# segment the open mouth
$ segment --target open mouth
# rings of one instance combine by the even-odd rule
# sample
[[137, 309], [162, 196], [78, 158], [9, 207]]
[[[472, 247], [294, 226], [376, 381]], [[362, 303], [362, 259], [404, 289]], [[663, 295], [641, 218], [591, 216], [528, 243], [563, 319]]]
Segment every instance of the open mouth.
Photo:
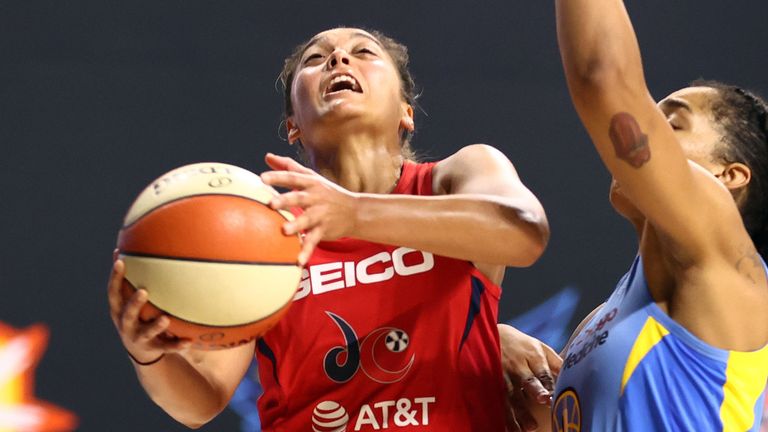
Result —
[[347, 91], [362, 93], [362, 89], [356, 79], [350, 75], [342, 74], [343, 75], [338, 75], [332, 78], [327, 87], [325, 91], [325, 95], [334, 94]]

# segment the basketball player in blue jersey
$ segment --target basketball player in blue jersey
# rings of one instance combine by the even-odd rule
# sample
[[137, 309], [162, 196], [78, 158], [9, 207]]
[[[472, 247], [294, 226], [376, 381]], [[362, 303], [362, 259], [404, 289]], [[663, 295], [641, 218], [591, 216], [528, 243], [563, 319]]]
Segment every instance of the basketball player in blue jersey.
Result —
[[556, 0], [558, 37], [568, 85], [575, 107], [605, 165], [613, 176], [610, 198], [614, 208], [634, 225], [639, 237], [639, 254], [608, 300], [579, 325], [566, 350], [553, 401], [552, 428], [558, 431], [757, 431], [761, 416], [768, 366], [768, 286], [764, 259], [768, 250], [768, 139], [766, 103], [747, 90], [714, 82], [700, 82], [676, 92], [655, 104], [644, 81], [638, 43], [621, 0]]

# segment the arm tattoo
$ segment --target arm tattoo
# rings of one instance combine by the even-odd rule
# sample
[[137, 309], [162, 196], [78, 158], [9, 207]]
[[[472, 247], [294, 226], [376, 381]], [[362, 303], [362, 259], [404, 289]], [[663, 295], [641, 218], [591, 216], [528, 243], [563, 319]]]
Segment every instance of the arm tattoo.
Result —
[[614, 146], [616, 156], [628, 163], [635, 168], [639, 168], [650, 160], [651, 155], [648, 143], [648, 136], [641, 131], [638, 123], [633, 116], [626, 112], [622, 112], [615, 115], [611, 118], [609, 133], [610, 138]]

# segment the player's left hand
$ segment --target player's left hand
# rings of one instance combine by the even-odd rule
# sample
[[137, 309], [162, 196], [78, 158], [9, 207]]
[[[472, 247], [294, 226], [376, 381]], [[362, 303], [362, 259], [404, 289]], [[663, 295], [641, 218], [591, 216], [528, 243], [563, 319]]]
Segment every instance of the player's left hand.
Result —
[[534, 408], [538, 405], [550, 406], [554, 385], [562, 365], [562, 360], [554, 350], [539, 340], [525, 334], [511, 326], [503, 324], [498, 324], [501, 348], [502, 366], [508, 386], [508, 399], [509, 405], [507, 425], [509, 431], [532, 431], [548, 425], [541, 425], [533, 418], [543, 410]]
[[274, 209], [287, 210], [300, 207], [303, 211], [294, 221], [285, 223], [283, 229], [286, 236], [304, 232], [302, 248], [297, 261], [302, 265], [306, 264], [316, 245], [322, 240], [333, 240], [349, 235], [354, 229], [356, 218], [356, 198], [354, 194], [337, 185], [310, 169], [289, 158], [268, 153], [265, 158], [266, 163], [274, 170], [261, 173], [261, 180], [268, 185], [292, 189], [274, 198], [269, 205]]

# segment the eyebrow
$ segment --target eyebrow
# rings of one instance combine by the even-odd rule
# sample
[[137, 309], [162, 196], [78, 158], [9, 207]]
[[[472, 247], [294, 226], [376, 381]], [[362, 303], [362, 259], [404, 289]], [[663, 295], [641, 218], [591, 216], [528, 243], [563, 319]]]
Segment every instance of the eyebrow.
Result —
[[[377, 45], [383, 49], [381, 42], [371, 35], [367, 33], [360, 31], [356, 31], [351, 35], [354, 37], [362, 37], [370, 40], [377, 44]], [[322, 42], [327, 42], [327, 36], [316, 36], [310, 40], [305, 46], [303, 51], [307, 51], [312, 46]]]
[[662, 101], [662, 105], [671, 109], [679, 108], [686, 110], [690, 113], [693, 113], [692, 109], [689, 104], [685, 101], [681, 99], [675, 98], [669, 98]]

